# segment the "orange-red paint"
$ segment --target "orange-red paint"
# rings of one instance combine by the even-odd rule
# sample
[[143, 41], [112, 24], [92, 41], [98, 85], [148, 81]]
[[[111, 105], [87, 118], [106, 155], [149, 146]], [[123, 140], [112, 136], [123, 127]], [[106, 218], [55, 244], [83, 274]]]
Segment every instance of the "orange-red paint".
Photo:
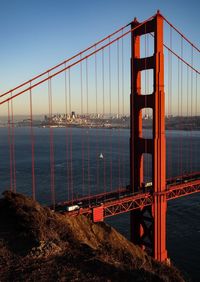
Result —
[[[143, 167], [144, 163], [143, 154], [149, 152], [152, 156], [152, 162], [153, 202], [152, 207], [147, 207], [131, 212], [131, 237], [132, 241], [148, 251], [150, 251], [154, 258], [160, 261], [164, 261], [167, 259], [166, 240], [166, 212], [167, 204], [165, 190], [166, 192], [166, 151], [165, 128], [165, 105], [164, 82], [164, 66], [163, 43], [163, 18], [158, 12], [153, 19], [141, 26], [132, 32], [132, 47], [131, 70], [131, 130], [130, 147], [131, 155], [130, 159], [131, 165], [131, 189], [136, 192], [142, 186], [143, 178]], [[142, 109], [146, 107], [153, 109], [153, 139], [144, 139], [142, 136]], [[154, 53], [152, 57], [140, 59], [140, 36], [154, 31]], [[149, 95], [141, 95], [141, 70], [153, 69], [154, 79], [154, 86], [153, 93]], [[132, 24], [132, 28], [139, 24], [135, 19]]]

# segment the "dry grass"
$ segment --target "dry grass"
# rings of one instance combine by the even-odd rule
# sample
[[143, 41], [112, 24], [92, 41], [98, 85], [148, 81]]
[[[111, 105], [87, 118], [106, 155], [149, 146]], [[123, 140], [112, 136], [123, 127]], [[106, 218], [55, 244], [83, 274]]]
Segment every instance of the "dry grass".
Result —
[[131, 243], [115, 230], [104, 223], [94, 223], [84, 216], [80, 216], [73, 218], [60, 215], [52, 212], [47, 208], [43, 208], [36, 202], [22, 195], [16, 194], [9, 192], [5, 192], [4, 197], [0, 202], [0, 281], [183, 281], [178, 271], [174, 268], [156, 262], [145, 254], [141, 249]]

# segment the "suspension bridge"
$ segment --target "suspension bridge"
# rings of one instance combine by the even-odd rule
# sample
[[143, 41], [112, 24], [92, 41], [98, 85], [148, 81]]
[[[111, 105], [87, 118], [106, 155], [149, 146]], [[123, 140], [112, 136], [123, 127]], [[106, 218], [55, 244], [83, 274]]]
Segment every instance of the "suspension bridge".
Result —
[[200, 50], [177, 28], [159, 12], [141, 23], [136, 19], [77, 54], [44, 72], [0, 95], [1, 114], [7, 117], [0, 129], [5, 139], [0, 143], [1, 149], [1, 188], [26, 194], [59, 212], [73, 216], [80, 214], [88, 215], [96, 222], [118, 214], [130, 212], [130, 220], [131, 240], [159, 261], [167, 261], [166, 230], [167, 201], [200, 192], [200, 137], [199, 54]]

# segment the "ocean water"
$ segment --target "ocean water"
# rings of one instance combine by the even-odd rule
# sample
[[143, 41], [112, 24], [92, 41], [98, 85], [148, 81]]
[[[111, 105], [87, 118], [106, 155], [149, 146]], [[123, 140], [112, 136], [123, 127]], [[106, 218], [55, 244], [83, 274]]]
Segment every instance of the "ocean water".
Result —
[[[85, 195], [114, 190], [129, 183], [129, 130], [125, 129], [101, 129], [53, 128], [54, 152], [54, 157], [53, 164], [55, 175], [55, 193], [57, 202], [79, 197]], [[198, 263], [200, 255], [200, 194], [195, 194], [180, 199], [174, 200], [168, 203], [167, 221], [167, 247], [169, 256], [174, 264], [184, 273], [185, 277], [195, 281], [200, 281], [200, 271]], [[14, 149], [16, 181], [16, 187], [18, 192], [31, 196], [32, 190], [31, 145], [30, 128], [15, 128], [14, 140], [8, 139], [8, 128], [0, 128], [0, 193], [11, 187], [10, 176], [10, 151], [9, 142], [14, 143]], [[188, 172], [200, 171], [200, 131], [166, 131], [167, 143], [167, 177], [180, 175]], [[43, 204], [47, 205], [51, 204], [50, 171], [50, 139], [49, 135], [50, 131], [48, 128], [34, 128], [34, 145], [35, 157], [34, 162], [36, 186], [36, 199]], [[117, 229], [129, 239], [129, 213], [111, 218], [105, 220]], [[145, 159], [144, 173], [147, 181], [150, 181], [151, 169], [151, 156], [146, 154]], [[151, 136], [150, 130], [145, 130], [145, 137]], [[99, 156], [102, 152], [104, 158], [100, 160]]]

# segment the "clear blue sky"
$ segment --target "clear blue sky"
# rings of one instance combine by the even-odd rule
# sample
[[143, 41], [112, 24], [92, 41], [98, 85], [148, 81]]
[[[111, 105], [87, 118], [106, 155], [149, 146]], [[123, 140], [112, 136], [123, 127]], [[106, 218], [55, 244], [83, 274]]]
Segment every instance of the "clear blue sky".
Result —
[[137, 1], [133, 0], [8, 0], [0, 0], [0, 32], [1, 36], [0, 59], [0, 92], [7, 90], [54, 65], [55, 64], [67, 58], [123, 25], [130, 22], [136, 15], [140, 22], [152, 15], [159, 9], [173, 24], [179, 28], [198, 46], [200, 45], [200, 2], [196, 0], [185, 1], [183, 0], [141, 0]]

